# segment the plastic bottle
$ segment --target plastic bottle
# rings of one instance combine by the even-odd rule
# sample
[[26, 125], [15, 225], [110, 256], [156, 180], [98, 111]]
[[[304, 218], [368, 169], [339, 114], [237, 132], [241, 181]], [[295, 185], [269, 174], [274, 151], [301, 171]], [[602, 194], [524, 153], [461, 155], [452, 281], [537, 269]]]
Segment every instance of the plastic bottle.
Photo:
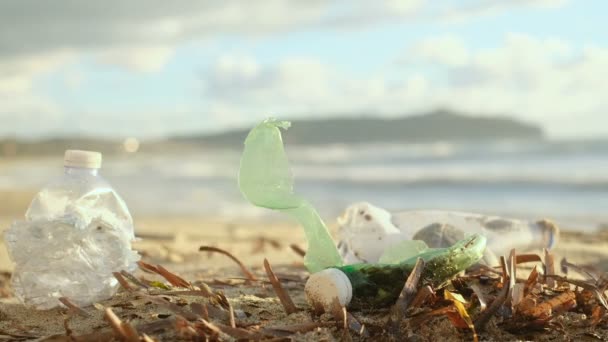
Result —
[[[392, 214], [369, 203], [362, 202], [351, 205], [338, 220], [340, 227], [338, 248], [346, 264], [366, 262], [390, 262], [407, 258], [411, 252], [422, 252], [426, 247], [441, 248], [449, 246], [469, 235], [477, 233], [486, 237], [488, 241], [483, 261], [493, 267], [497, 264], [497, 256], [507, 255], [514, 247], [519, 253], [530, 249], [553, 248], [557, 243], [559, 236], [559, 227], [547, 220], [531, 222], [479, 214], [449, 211], [433, 210], [406, 211]], [[413, 244], [412, 240], [423, 241], [426, 245]], [[399, 248], [405, 245], [409, 248]]]
[[22, 302], [40, 309], [48, 309], [59, 305], [58, 297], [66, 297], [80, 305], [86, 305], [112, 296], [119, 285], [111, 273], [123, 270], [133, 270], [140, 255], [131, 249], [131, 243], [134, 238], [133, 221], [126, 204], [108, 183], [99, 174], [102, 158], [99, 152], [68, 150], [65, 154], [64, 162], [65, 170], [63, 176], [47, 185], [35, 196], [25, 215], [25, 221], [15, 221], [4, 235], [9, 254], [15, 265], [12, 282], [15, 294]]
[[317, 308], [322, 308], [326, 311], [333, 305], [333, 301], [337, 299], [341, 306], [348, 306], [354, 309], [376, 309], [392, 305], [397, 299], [418, 258], [424, 259], [425, 263], [418, 286], [430, 285], [434, 288], [439, 288], [460, 272], [474, 265], [482, 256], [486, 246], [486, 239], [481, 235], [475, 234], [470, 237], [459, 241], [450, 247], [432, 250], [414, 256], [398, 264], [385, 264], [365, 263], [329, 268], [311, 275], [305, 286], [305, 292], [312, 305]]
[[300, 223], [304, 230], [309, 245], [303, 262], [310, 272], [317, 272], [327, 267], [342, 265], [342, 260], [327, 228], [313, 206], [308, 201], [294, 193], [294, 182], [288, 159], [283, 146], [280, 128], [286, 129], [290, 126], [290, 122], [267, 119], [251, 130], [245, 141], [245, 147], [241, 159], [239, 173], [239, 187], [244, 197], [254, 205], [280, 211], [291, 216]]

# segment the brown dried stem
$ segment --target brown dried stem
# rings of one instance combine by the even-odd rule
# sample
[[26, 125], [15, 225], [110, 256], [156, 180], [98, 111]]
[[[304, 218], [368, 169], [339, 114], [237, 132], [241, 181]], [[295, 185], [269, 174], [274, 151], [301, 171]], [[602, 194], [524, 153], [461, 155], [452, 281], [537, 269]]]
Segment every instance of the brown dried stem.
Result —
[[57, 299], [68, 308], [70, 312], [73, 312], [83, 317], [90, 317], [90, 314], [89, 314], [81, 308], [77, 306], [73, 303], [66, 297], [61, 297]]
[[136, 329], [127, 322], [122, 322], [119, 317], [115, 315], [111, 308], [106, 308], [105, 313], [105, 317], [114, 331], [115, 335], [120, 339], [127, 342], [139, 342], [139, 336]]
[[117, 272], [112, 272], [113, 276], [117, 279], [119, 283], [125, 290], [129, 291], [133, 291], [135, 289], [133, 289], [122, 275], [121, 273]]
[[264, 259], [264, 266], [265, 270], [274, 290], [281, 302], [283, 306], [285, 311], [288, 315], [297, 312], [297, 309], [290, 296], [284, 289], [281, 284], [279, 280], [274, 273], [267, 259]]
[[257, 279], [253, 273], [249, 271], [241, 261], [232, 254], [227, 251], [224, 250], [217, 247], [211, 246], [201, 246], [200, 248], [199, 246], [199, 251], [213, 252], [220, 253], [227, 256], [235, 262], [241, 269], [244, 274], [247, 278], [247, 279], [252, 281], [256, 281]]
[[295, 244], [291, 244], [290, 247], [295, 253], [302, 257], [304, 257], [306, 255], [306, 251], [297, 245]]
[[123, 269], [120, 273], [122, 276], [126, 278], [134, 284], [142, 288], [143, 288], [147, 289], [151, 287], [149, 286], [135, 277], [135, 276], [128, 272], [124, 270]]
[[501, 265], [503, 272], [503, 287], [501, 291], [497, 297], [488, 308], [483, 312], [480, 315], [474, 323], [475, 331], [480, 332], [484, 330], [486, 325], [490, 319], [499, 309], [504, 303], [509, 296], [509, 292], [510, 292], [508, 275], [506, 263], [504, 257], [501, 257]]
[[191, 284], [182, 278], [164, 268], [163, 266], [159, 265], [155, 266], [144, 262], [140, 260], [137, 263], [141, 269], [152, 272], [158, 274], [164, 278], [173, 286], [187, 288], [191, 288]]
[[425, 263], [422, 258], [418, 258], [412, 271], [408, 276], [397, 301], [392, 308], [387, 324], [390, 331], [397, 332], [401, 321], [405, 317], [410, 304], [418, 292], [418, 285]]
[[557, 286], [556, 285], [555, 279], [549, 276], [555, 275], [555, 269], [554, 258], [552, 254], [546, 249], [544, 249], [545, 275], [545, 282], [549, 288], [553, 289]]

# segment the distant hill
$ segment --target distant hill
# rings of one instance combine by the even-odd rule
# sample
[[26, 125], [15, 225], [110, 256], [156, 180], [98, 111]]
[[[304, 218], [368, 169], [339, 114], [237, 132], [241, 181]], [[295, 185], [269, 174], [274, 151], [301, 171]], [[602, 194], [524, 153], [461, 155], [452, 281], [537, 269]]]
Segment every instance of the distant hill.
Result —
[[[308, 145], [314, 144], [396, 142], [410, 143], [440, 141], [475, 141], [509, 139], [543, 139], [543, 132], [541, 128], [508, 118], [492, 118], [468, 116], [446, 111], [436, 111], [429, 114], [390, 119], [386, 118], [341, 118], [306, 120], [292, 120], [292, 126], [284, 137], [286, 143]], [[74, 148], [96, 150], [105, 154], [124, 153], [122, 141], [106, 139], [67, 137], [33, 141], [23, 141], [11, 139], [0, 140], [0, 156], [16, 156], [62, 154], [64, 150]], [[223, 147], [240, 148], [251, 127], [214, 134], [201, 134], [175, 137], [164, 140], [143, 142], [141, 152], [181, 151], [203, 147]]]
[[[493, 118], [468, 116], [447, 111], [436, 111], [429, 114], [396, 118], [342, 118], [307, 120], [292, 120], [292, 126], [284, 137], [286, 143], [301, 144], [367, 143], [384, 142], [414, 142], [495, 140], [510, 139], [542, 139], [544, 135], [542, 128], [507, 118]], [[192, 143], [215, 146], [232, 146], [242, 144], [250, 128], [209, 135], [198, 135], [177, 137], [170, 139], [175, 142]]]

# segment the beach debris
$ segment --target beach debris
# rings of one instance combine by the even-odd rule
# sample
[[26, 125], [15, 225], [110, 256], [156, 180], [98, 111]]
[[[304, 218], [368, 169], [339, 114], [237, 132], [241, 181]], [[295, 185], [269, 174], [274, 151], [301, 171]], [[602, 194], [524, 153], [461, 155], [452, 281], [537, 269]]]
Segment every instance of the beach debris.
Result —
[[112, 273], [122, 270], [132, 271], [136, 268], [135, 263], [141, 257], [130, 247], [134, 238], [133, 221], [125, 203], [111, 186], [98, 173], [101, 166], [101, 154], [96, 152], [67, 150], [64, 159], [65, 172], [62, 177], [45, 186], [34, 198], [25, 215], [25, 220], [14, 222], [4, 234], [6, 245], [15, 268], [12, 278], [12, 286], [16, 297], [26, 304], [41, 309], [49, 309], [59, 305], [58, 297], [67, 297], [75, 303], [82, 306], [110, 297], [117, 291], [118, 283]]
[[455, 293], [445, 290], [444, 293], [445, 299], [452, 301], [453, 305], [456, 309], [457, 316], [450, 312], [446, 314], [453, 324], [455, 326], [461, 328], [466, 328], [471, 329], [473, 333], [473, 340], [476, 342], [478, 341], [478, 337], [473, 322], [466, 309], [464, 305], [469, 303], [459, 294]]
[[345, 264], [362, 263], [397, 263], [429, 248], [445, 248], [474, 233], [483, 235], [489, 240], [481, 262], [490, 266], [499, 265], [497, 255], [507, 255], [511, 249], [526, 250], [537, 248], [553, 249], [559, 238], [559, 229], [552, 221], [542, 220], [534, 223], [512, 219], [471, 213], [435, 210], [421, 210], [392, 213], [366, 202], [351, 204], [339, 219], [338, 248]]
[[387, 211], [365, 202], [350, 205], [342, 216], [338, 218], [339, 229], [338, 236], [339, 241], [337, 247], [345, 264], [366, 263], [397, 263], [428, 250], [427, 244], [420, 240], [412, 240], [410, 236], [402, 233], [391, 221], [391, 214]]
[[82, 317], [90, 317], [90, 314], [89, 314], [81, 308], [76, 305], [69, 300], [68, 298], [64, 297], [60, 297], [58, 300], [69, 309], [69, 312], [75, 313], [81, 316]]
[[410, 305], [417, 295], [419, 286], [418, 285], [425, 264], [424, 259], [418, 258], [414, 267], [408, 277], [396, 303], [392, 307], [387, 324], [387, 328], [393, 332], [397, 332], [401, 323], [406, 315]]
[[146, 284], [146, 282], [139, 279], [130, 273], [124, 270], [123, 269], [120, 273], [123, 277], [127, 279], [137, 286], [141, 288], [148, 289], [152, 286], [148, 284]]
[[132, 291], [134, 290], [121, 273], [117, 272], [114, 272], [112, 273], [117, 280], [121, 286], [123, 288], [128, 291]]
[[286, 292], [281, 284], [279, 279], [278, 279], [273, 271], [271, 266], [267, 259], [264, 259], [264, 266], [265, 270], [274, 290], [281, 302], [285, 310], [288, 315], [294, 313], [298, 311], [291, 298], [287, 292]]
[[123, 341], [128, 342], [140, 342], [139, 334], [135, 328], [130, 324], [128, 322], [124, 322], [115, 314], [111, 308], [106, 308], [105, 313], [105, 317], [114, 331], [116, 337]]
[[302, 257], [305, 257], [306, 253], [306, 251], [296, 244], [290, 244], [290, 247], [293, 252]]
[[269, 238], [262, 236], [260, 236], [255, 239], [253, 248], [250, 253], [253, 254], [260, 254], [265, 252], [266, 250], [266, 246], [269, 245], [274, 249], [279, 251], [282, 247], [282, 245], [278, 240]]
[[367, 333], [364, 325], [351, 314], [344, 305], [340, 304], [339, 298], [334, 298], [331, 304], [328, 312], [332, 315], [336, 322], [336, 326], [344, 331], [343, 332], [342, 339], [350, 340], [352, 337], [350, 334], [351, 331], [358, 335], [366, 337]]
[[435, 289], [443, 286], [452, 278], [460, 272], [475, 264], [482, 257], [486, 242], [485, 238], [477, 233], [470, 237], [462, 240], [448, 248], [431, 250], [397, 264], [356, 264], [326, 269], [322, 271], [311, 275], [306, 284], [305, 291], [308, 299], [314, 307], [329, 308], [334, 298], [338, 298], [341, 305], [357, 309], [368, 309], [385, 307], [394, 304], [397, 300], [402, 290], [408, 276], [414, 269], [419, 257], [426, 263], [418, 286], [425, 285], [430, 285]]
[[257, 277], [244, 265], [242, 261], [241, 261], [232, 254], [229, 252], [220, 248], [212, 246], [201, 246], [200, 248], [199, 246], [199, 251], [213, 252], [222, 254], [227, 256], [236, 263], [240, 268], [245, 276], [246, 276], [248, 280], [252, 281], [256, 281]]
[[251, 130], [245, 141], [245, 145], [240, 164], [239, 177], [239, 187], [245, 198], [254, 205], [284, 212], [297, 220], [304, 229], [306, 238], [308, 242], [308, 249], [303, 262], [310, 272], [317, 272], [329, 267], [342, 265], [342, 260], [324, 222], [310, 203], [295, 194], [294, 189], [294, 182], [288, 160], [284, 150], [280, 129], [286, 129], [290, 126], [290, 122], [267, 119]]
[[154, 266], [145, 262], [140, 260], [137, 263], [140, 268], [144, 270], [152, 272], [160, 275], [168, 281], [172, 286], [186, 288], [190, 288], [192, 287], [190, 283], [184, 279], [173, 273], [164, 268], [163, 266], [159, 265]]
[[555, 274], [555, 264], [553, 255], [547, 250], [545, 248], [544, 253], [544, 261], [545, 271], [544, 269], [545, 280], [546, 284], [551, 288], [555, 288], [556, 284], [555, 279], [550, 276], [556, 275]]
[[538, 320], [545, 321], [553, 317], [555, 312], [564, 312], [576, 307], [576, 297], [574, 292], [568, 290], [556, 296], [531, 307], [525, 307], [520, 312], [520, 314], [531, 320]]
[[[28, 332], [19, 324], [7, 324], [10, 313], [1, 311], [0, 339], [16, 340], [67, 341], [102, 341], [117, 340], [160, 341], [181, 339], [192, 340], [317, 340], [322, 339], [355, 340], [401, 340], [405, 338], [475, 340], [477, 333], [479, 340], [531, 340], [544, 339], [561, 340], [568, 337], [574, 340], [607, 339], [608, 314], [597, 294], [602, 292], [606, 277], [602, 272], [586, 267], [593, 276], [586, 279], [570, 279], [561, 275], [543, 276], [544, 258], [535, 265], [527, 279], [517, 278], [519, 262], [535, 258], [527, 256], [522, 258], [513, 251], [506, 257], [501, 257], [497, 274], [486, 268], [475, 269], [464, 274], [460, 273], [445, 286], [423, 285], [434, 259], [415, 259], [410, 273], [404, 275], [393, 305], [389, 310], [379, 307], [360, 309], [342, 304], [337, 296], [333, 297], [325, 315], [314, 315], [302, 310], [285, 316], [283, 305], [265, 295], [257, 298], [256, 292], [265, 281], [249, 281], [242, 277], [238, 287], [227, 286], [235, 278], [224, 278], [210, 286], [202, 286], [201, 280], [184, 279], [193, 289], [178, 287], [167, 290], [153, 287], [144, 288], [124, 276], [134, 291], [123, 291], [113, 298], [95, 305], [95, 309], [84, 308], [91, 315], [85, 318], [70, 310], [55, 321], [65, 333], [48, 336], [39, 336]], [[300, 269], [290, 268], [297, 273], [280, 275], [282, 290], [291, 298], [299, 300], [306, 278]], [[99, 320], [98, 310], [106, 317], [107, 325], [99, 324], [92, 332], [82, 331], [78, 322]], [[556, 280], [555, 289], [546, 284], [547, 277]], [[138, 278], [142, 284], [150, 284], [149, 280]], [[285, 279], [298, 285], [286, 286]], [[149, 265], [149, 269], [161, 269], [156, 265]], [[448, 338], [445, 329], [452, 329]]]

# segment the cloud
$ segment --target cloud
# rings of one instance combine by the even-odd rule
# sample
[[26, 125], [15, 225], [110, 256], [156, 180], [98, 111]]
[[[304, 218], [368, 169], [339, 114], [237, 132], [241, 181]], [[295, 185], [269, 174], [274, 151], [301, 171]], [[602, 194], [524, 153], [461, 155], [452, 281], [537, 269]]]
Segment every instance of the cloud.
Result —
[[469, 1], [463, 1], [457, 6], [450, 5], [438, 8], [436, 11], [442, 20], [450, 22], [469, 20], [469, 19], [482, 16], [496, 15], [509, 10], [528, 7], [546, 9], [554, 9], [566, 5], [570, 0], [473, 0]]
[[50, 132], [63, 130], [64, 118], [64, 113], [52, 100], [45, 97], [33, 95], [27, 92], [18, 93], [13, 93], [9, 95], [0, 93], [0, 119], [3, 123], [0, 127], [0, 135], [5, 136], [13, 136], [17, 135], [21, 136], [34, 137], [41, 135], [46, 135]]
[[444, 35], [423, 40], [415, 44], [412, 50], [413, 55], [404, 57], [404, 63], [410, 63], [417, 60], [421, 61], [425, 61], [429, 63], [437, 63], [441, 65], [459, 66], [468, 63], [469, 59], [469, 52], [464, 41], [455, 35]]
[[[159, 0], [108, 1], [91, 3], [74, 0], [55, 2], [41, 2], [30, 0], [0, 1], [0, 92], [25, 91], [30, 88], [35, 78], [44, 73], [53, 70], [74, 59], [56, 58], [68, 54], [75, 58], [84, 58], [90, 56], [99, 63], [118, 66], [136, 72], [152, 72], [160, 70], [170, 59], [179, 44], [226, 35], [254, 36], [320, 26], [328, 22], [352, 22], [371, 13], [370, 6], [362, 5], [354, 6], [342, 0], [269, 0], [258, 2], [243, 0], [232, 1], [210, 0], [205, 1], [189, 0], [177, 3]], [[403, 14], [409, 11], [418, 0], [408, 0], [400, 1], [388, 0], [372, 7], [376, 22], [386, 15]]]
[[[524, 120], [545, 124], [553, 135], [584, 133], [593, 134], [608, 133], [605, 119], [599, 114], [608, 111], [608, 100], [604, 95], [604, 75], [608, 74], [608, 48], [594, 46], [578, 49], [559, 39], [542, 39], [523, 34], [507, 34], [500, 45], [492, 48], [473, 49], [455, 35], [430, 37], [409, 48], [399, 67], [388, 72], [356, 76], [334, 65], [328, 65], [311, 58], [288, 59], [272, 65], [262, 65], [250, 57], [223, 57], [205, 74], [206, 94], [211, 101], [209, 108], [221, 108], [221, 112], [233, 117], [259, 118], [270, 113], [304, 116], [334, 114], [379, 114], [387, 116], [401, 115], [440, 108], [448, 108], [483, 115], [514, 115]], [[572, 132], [573, 127], [579, 128], [581, 132]]]
[[478, 8], [533, 5], [560, 2], [555, 0], [476, 1], [471, 4], [457, 5], [437, 9], [434, 2], [419, 0], [387, 0], [370, 3], [341, 0], [269, 0], [258, 2], [243, 0], [232, 1], [210, 0], [205, 1], [189, 0], [177, 3], [158, 0], [109, 1], [92, 3], [74, 0], [55, 2], [41, 2], [32, 0], [0, 1], [0, 89], [22, 89], [30, 87], [32, 80], [40, 74], [59, 67], [70, 60], [66, 59], [57, 60], [57, 56], [69, 54], [79, 59], [90, 55], [100, 63], [120, 66], [136, 72], [152, 72], [160, 70], [170, 59], [178, 45], [190, 41], [203, 41], [207, 38], [233, 34], [248, 36], [280, 33], [309, 28], [321, 28], [326, 29], [334, 27], [356, 29], [366, 26], [384, 24], [390, 21], [402, 21], [418, 16], [433, 16], [442, 11], [474, 11]]
[[364, 24], [384, 24], [392, 19], [402, 20], [417, 15], [441, 16], [453, 12], [475, 12], [481, 9], [502, 9], [535, 5], [564, 3], [558, 0], [497, 0], [465, 2], [438, 7], [435, 2], [420, 0], [389, 0], [370, 2], [356, 2], [345, 0], [270, 0], [254, 2], [246, 0], [227, 1], [217, 0], [188, 0], [177, 3], [159, 0], [135, 0], [129, 1], [111, 0], [93, 3], [71, 0], [56, 2], [42, 2], [30, 0], [0, 2], [0, 59], [33, 55], [38, 56], [62, 50], [105, 52], [106, 50], [121, 49], [126, 53], [130, 50], [137, 55], [144, 49], [156, 49], [173, 48], [179, 43], [227, 34], [253, 35], [281, 33], [299, 29], [337, 26], [357, 28]]
[[42, 56], [28, 56], [22, 57], [0, 58], [0, 94], [17, 93], [21, 93], [30, 89], [32, 84], [33, 78], [50, 71], [54, 69], [58, 66], [74, 58], [74, 54], [69, 51], [56, 51], [53, 53]]
[[153, 72], [161, 70], [163, 66], [167, 63], [173, 54], [173, 49], [167, 46], [137, 46], [133, 47], [125, 47], [113, 48], [96, 54], [97, 60], [102, 63], [105, 64], [115, 65], [124, 67], [128, 69], [140, 72]]
[[[302, 30], [356, 29], [393, 22], [439, 21], [493, 14], [519, 7], [548, 7], [564, 5], [565, 1], [549, 0], [478, 0], [438, 4], [428, 0], [388, 0], [371, 3], [342, 0], [282, 0], [252, 1], [188, 0], [177, 3], [158, 0], [87, 2], [72, 0], [54, 2], [22, 1], [0, 1], [0, 117], [4, 120], [11, 119], [17, 129], [27, 130], [27, 118], [48, 116], [49, 121], [39, 120], [48, 130], [59, 129], [82, 113], [68, 113], [50, 98], [38, 93], [35, 84], [37, 79], [67, 64], [83, 60], [120, 67], [132, 72], [156, 72], [162, 69], [181, 45], [190, 42], [205, 43], [207, 39], [229, 36], [252, 37]], [[572, 57], [569, 45], [556, 40], [550, 41], [515, 35], [509, 37], [502, 47], [483, 51], [474, 51], [456, 36], [433, 37], [417, 44], [401, 62], [413, 68], [368, 74], [353, 74], [335, 65], [324, 64], [312, 57], [300, 58], [291, 57], [272, 65], [262, 64], [250, 56], [224, 56], [204, 75], [206, 111], [220, 124], [231, 125], [237, 117], [256, 118], [271, 113], [300, 115], [375, 111], [389, 115], [453, 104], [466, 110], [512, 112], [524, 105], [530, 113], [541, 113], [549, 107], [540, 100], [554, 103], [558, 97], [564, 105], [555, 112], [566, 113], [578, 106], [588, 113], [605, 108], [600, 96], [596, 97], [602, 81], [597, 74], [605, 68], [603, 47], [590, 47]], [[64, 86], [77, 89], [89, 75], [76, 74], [63, 76]], [[132, 112], [137, 119], [146, 118], [146, 104], [141, 104], [141, 113]], [[430, 74], [422, 70], [430, 64], [437, 70]], [[107, 112], [93, 115], [100, 122], [108, 122], [101, 118]], [[589, 84], [595, 84], [596, 88], [584, 91]], [[486, 94], [485, 100], [479, 100], [478, 94]], [[14, 130], [5, 125], [4, 132]]]
[[[206, 98], [213, 99], [215, 108], [222, 108], [224, 112], [229, 108], [235, 109], [234, 103], [245, 109], [244, 114], [255, 114], [250, 110], [261, 114], [274, 113], [291, 113], [311, 115], [320, 115], [337, 112], [354, 111], [368, 108], [370, 99], [376, 94], [384, 93], [384, 84], [371, 81], [357, 82], [333, 66], [324, 64], [312, 58], [288, 58], [274, 65], [261, 65], [250, 57], [241, 57], [229, 56], [220, 58], [214, 66], [204, 76]], [[356, 95], [367, 93], [365, 97], [354, 98], [344, 101], [343, 96]]]
[[43, 56], [25, 56], [21, 58], [15, 57], [0, 59], [0, 119], [2, 123], [0, 127], [0, 134], [5, 136], [22, 135], [33, 136], [50, 131], [62, 129], [61, 124], [64, 114], [52, 99], [45, 96], [35, 94], [33, 89], [36, 78], [42, 76], [74, 58], [74, 54], [70, 51], [63, 51], [59, 50]]

